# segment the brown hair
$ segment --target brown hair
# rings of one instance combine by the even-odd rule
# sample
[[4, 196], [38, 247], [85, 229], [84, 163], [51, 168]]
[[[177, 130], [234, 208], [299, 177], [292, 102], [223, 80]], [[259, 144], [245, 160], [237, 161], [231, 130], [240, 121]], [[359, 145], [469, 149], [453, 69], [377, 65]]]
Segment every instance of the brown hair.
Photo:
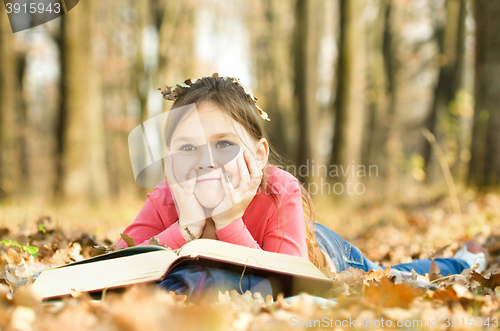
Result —
[[[262, 119], [254, 104], [250, 103], [242, 86], [234, 83], [233, 79], [226, 79], [222, 77], [213, 76], [211, 77], [204, 77], [193, 84], [188, 88], [179, 93], [171, 109], [179, 108], [185, 106], [192, 104], [200, 104], [206, 102], [212, 102], [216, 103], [227, 117], [233, 119], [245, 127], [252, 137], [258, 141], [262, 138], [267, 138], [262, 122]], [[307, 191], [300, 184], [306, 229], [306, 241], [309, 260], [314, 263], [317, 267], [322, 268], [327, 264], [314, 237], [314, 219], [315, 213], [312, 201]], [[263, 170], [263, 177], [259, 189], [269, 194], [272, 198], [275, 204], [277, 210], [278, 224], [278, 229], [283, 206], [279, 202], [279, 196], [275, 187], [270, 183], [268, 183], [269, 167], [274, 166], [281, 167], [283, 164], [283, 159], [269, 144], [269, 160]], [[168, 116], [165, 131], [165, 141], [167, 146], [170, 147], [171, 140], [175, 129], [179, 124], [191, 108], [186, 106], [186, 110], [175, 112], [172, 116]]]

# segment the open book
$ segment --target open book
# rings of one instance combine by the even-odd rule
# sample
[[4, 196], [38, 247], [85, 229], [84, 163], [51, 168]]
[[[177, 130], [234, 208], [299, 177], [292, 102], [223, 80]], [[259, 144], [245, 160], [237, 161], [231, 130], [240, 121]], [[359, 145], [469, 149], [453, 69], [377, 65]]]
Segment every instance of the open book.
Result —
[[44, 270], [35, 281], [34, 286], [40, 290], [44, 299], [56, 298], [71, 294], [72, 290], [91, 293], [100, 292], [104, 289], [117, 289], [139, 283], [160, 282], [167, 274], [180, 265], [195, 264], [257, 275], [269, 279], [275, 295], [281, 292], [288, 296], [303, 292], [314, 293], [323, 291], [331, 287], [331, 281], [307, 259], [301, 257], [255, 249], [210, 239], [197, 239], [186, 244], [181, 248], [174, 251], [163, 246], [135, 246], [57, 267]]

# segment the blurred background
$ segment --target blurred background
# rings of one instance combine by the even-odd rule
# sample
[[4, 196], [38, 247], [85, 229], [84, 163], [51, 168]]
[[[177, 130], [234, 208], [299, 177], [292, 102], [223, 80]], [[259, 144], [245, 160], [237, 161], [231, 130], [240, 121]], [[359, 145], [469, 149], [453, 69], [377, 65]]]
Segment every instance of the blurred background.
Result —
[[[119, 230], [131, 223], [152, 189], [141, 188], [134, 182], [127, 142], [129, 132], [145, 120], [168, 110], [172, 103], [163, 99], [157, 88], [212, 74], [236, 77], [253, 90], [261, 108], [268, 112], [271, 122], [264, 122], [272, 145], [287, 158], [287, 166], [307, 165], [307, 173], [293, 173], [303, 182], [315, 202], [318, 221], [334, 226], [359, 218], [359, 229], [391, 222], [427, 231], [430, 225], [447, 219], [452, 224], [468, 215], [469, 225], [478, 224], [478, 216], [487, 225], [498, 225], [500, 173], [500, 1], [483, 0], [182, 0], [83, 0], [67, 14], [43, 25], [13, 34], [4, 7], [0, 4], [0, 199], [4, 223], [17, 222], [57, 210], [55, 215], [76, 225], [106, 229], [109, 221]], [[345, 183], [362, 183], [355, 194], [327, 192], [334, 182]], [[342, 165], [356, 167], [356, 171], [334, 177], [330, 171]], [[356, 225], [346, 230], [344, 225], [336, 229], [342, 234], [355, 233]], [[357, 173], [362, 165], [367, 173]], [[487, 212], [477, 212], [488, 205]]]

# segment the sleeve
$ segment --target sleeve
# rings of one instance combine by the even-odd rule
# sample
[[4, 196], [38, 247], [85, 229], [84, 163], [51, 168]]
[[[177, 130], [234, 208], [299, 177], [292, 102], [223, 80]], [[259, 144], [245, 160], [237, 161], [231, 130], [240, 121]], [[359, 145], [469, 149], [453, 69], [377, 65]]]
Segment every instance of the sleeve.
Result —
[[266, 223], [261, 226], [265, 226], [263, 243], [261, 245], [254, 239], [241, 218], [221, 229], [216, 231], [218, 239], [227, 242], [263, 250], [299, 256], [307, 258], [306, 239], [306, 231], [305, 227], [300, 184], [296, 181], [291, 181], [284, 189], [282, 193], [283, 197], [283, 204], [278, 215], [274, 205], [270, 207], [272, 211]]
[[[180, 232], [178, 225], [178, 220], [165, 229], [165, 226], [161, 219], [160, 215], [149, 194], [148, 193], [148, 198], [132, 224], [131, 224], [122, 232], [133, 238], [137, 246], [149, 245], [149, 241], [153, 236], [158, 239], [159, 243], [163, 245], [163, 244], [173, 249], [181, 248], [186, 242], [186, 241]], [[125, 248], [128, 247], [125, 241], [121, 237], [116, 246]]]
[[218, 240], [230, 243], [248, 247], [252, 248], [261, 249], [260, 245], [257, 243], [249, 231], [241, 218], [240, 218], [230, 224], [219, 230], [215, 230]]

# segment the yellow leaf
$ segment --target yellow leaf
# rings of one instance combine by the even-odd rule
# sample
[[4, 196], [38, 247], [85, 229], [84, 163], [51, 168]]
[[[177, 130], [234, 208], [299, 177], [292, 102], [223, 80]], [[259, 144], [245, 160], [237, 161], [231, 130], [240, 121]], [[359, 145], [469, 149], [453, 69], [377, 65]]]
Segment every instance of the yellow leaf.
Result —
[[132, 247], [137, 245], [136, 244], [133, 238], [129, 237], [128, 235], [124, 233], [120, 233], [121, 238], [127, 243], [128, 247]]

